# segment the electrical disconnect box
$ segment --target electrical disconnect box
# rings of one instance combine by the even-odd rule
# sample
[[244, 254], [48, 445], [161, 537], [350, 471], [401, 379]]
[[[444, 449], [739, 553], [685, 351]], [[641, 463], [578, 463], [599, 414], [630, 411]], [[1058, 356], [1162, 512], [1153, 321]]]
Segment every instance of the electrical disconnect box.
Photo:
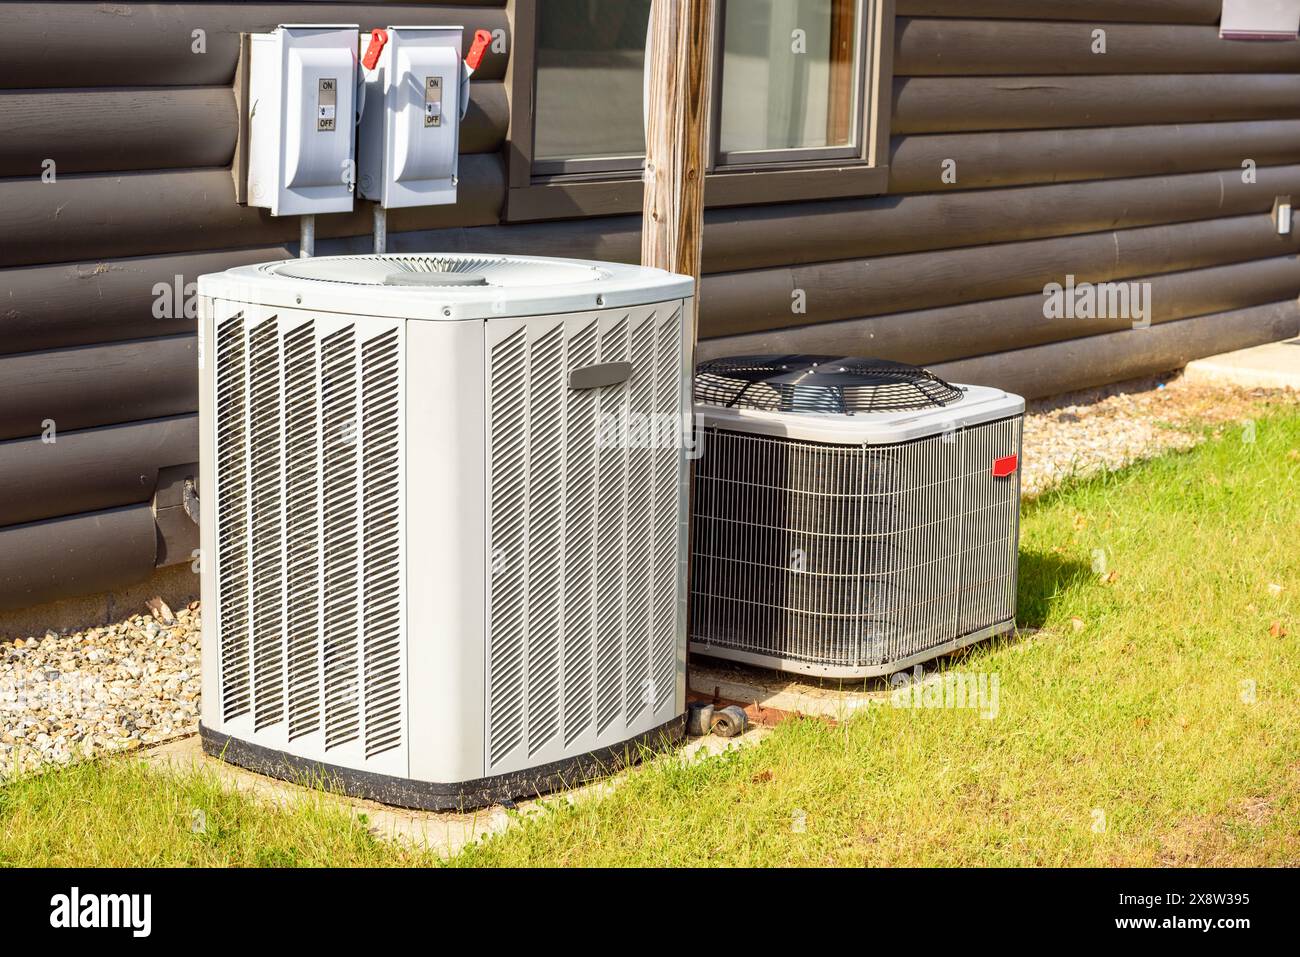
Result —
[[361, 61], [363, 83], [358, 178], [361, 195], [386, 209], [455, 203], [457, 190], [459, 125], [468, 104], [469, 76], [485, 46], [476, 40], [472, 63], [461, 59], [463, 29], [459, 27], [394, 27], [373, 31]]
[[354, 139], [358, 25], [281, 25], [270, 33], [250, 36], [249, 97], [248, 204], [268, 208], [273, 216], [310, 215], [352, 211], [355, 179]]

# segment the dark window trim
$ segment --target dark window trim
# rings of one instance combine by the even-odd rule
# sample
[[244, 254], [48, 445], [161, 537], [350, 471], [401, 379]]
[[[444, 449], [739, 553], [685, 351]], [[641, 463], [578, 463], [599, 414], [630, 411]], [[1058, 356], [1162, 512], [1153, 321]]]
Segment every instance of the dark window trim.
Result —
[[[719, 207], [877, 195], [887, 192], [894, 39], [895, 0], [868, 0], [871, 48], [864, 100], [863, 154], [858, 162], [834, 161], [822, 164], [795, 163], [785, 167], [769, 164], [742, 170], [724, 167], [710, 170], [706, 176], [705, 207]], [[535, 175], [532, 155], [538, 0], [514, 0], [514, 50], [507, 79], [510, 96], [510, 124], [507, 147], [508, 187], [504, 220], [512, 222], [639, 213], [642, 207], [643, 185], [639, 176], [627, 172], [544, 177]]]

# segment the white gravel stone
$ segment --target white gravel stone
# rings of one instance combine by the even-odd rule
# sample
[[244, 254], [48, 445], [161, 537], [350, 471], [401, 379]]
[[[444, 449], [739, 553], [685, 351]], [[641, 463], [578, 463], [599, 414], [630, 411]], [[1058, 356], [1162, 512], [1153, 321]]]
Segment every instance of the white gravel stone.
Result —
[[1170, 450], [1190, 448], [1205, 439], [1207, 426], [1223, 428], [1244, 423], [1262, 414], [1266, 404], [1297, 404], [1300, 394], [1287, 390], [1250, 389], [1187, 381], [1177, 374], [1127, 382], [1030, 403], [1024, 429], [1022, 493], [1035, 496], [1067, 478], [1117, 469]]
[[48, 764], [60, 764], [109, 752], [130, 750], [196, 732], [200, 691], [201, 628], [198, 602], [174, 612], [175, 623], [163, 627], [147, 612], [126, 620], [73, 632], [0, 639], [0, 778]]

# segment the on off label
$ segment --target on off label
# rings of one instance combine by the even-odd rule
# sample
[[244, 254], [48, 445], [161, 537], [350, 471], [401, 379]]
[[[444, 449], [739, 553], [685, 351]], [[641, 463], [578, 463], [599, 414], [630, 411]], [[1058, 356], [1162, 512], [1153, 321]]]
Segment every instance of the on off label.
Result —
[[441, 126], [442, 108], [442, 76], [428, 76], [425, 83], [424, 122], [424, 127], [437, 127]]
[[320, 78], [318, 84], [317, 131], [334, 131], [336, 122], [337, 100], [337, 78]]

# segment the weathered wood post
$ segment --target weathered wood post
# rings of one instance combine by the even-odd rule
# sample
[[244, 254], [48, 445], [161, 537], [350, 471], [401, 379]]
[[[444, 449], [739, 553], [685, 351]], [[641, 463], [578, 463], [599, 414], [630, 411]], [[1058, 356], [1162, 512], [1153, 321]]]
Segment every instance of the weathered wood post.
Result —
[[[646, 129], [646, 153], [641, 264], [691, 276], [695, 281], [695, 307], [690, 318], [691, 356], [698, 336], [705, 171], [705, 131], [711, 75], [709, 59], [712, 0], [652, 0], [647, 48]], [[694, 493], [694, 461], [690, 462], [688, 496]]]
[[710, 81], [709, 50], [712, 3], [708, 0], [652, 0], [648, 38], [648, 74], [645, 182], [641, 264], [688, 275], [696, 279], [698, 313], [705, 161], [705, 131]]

